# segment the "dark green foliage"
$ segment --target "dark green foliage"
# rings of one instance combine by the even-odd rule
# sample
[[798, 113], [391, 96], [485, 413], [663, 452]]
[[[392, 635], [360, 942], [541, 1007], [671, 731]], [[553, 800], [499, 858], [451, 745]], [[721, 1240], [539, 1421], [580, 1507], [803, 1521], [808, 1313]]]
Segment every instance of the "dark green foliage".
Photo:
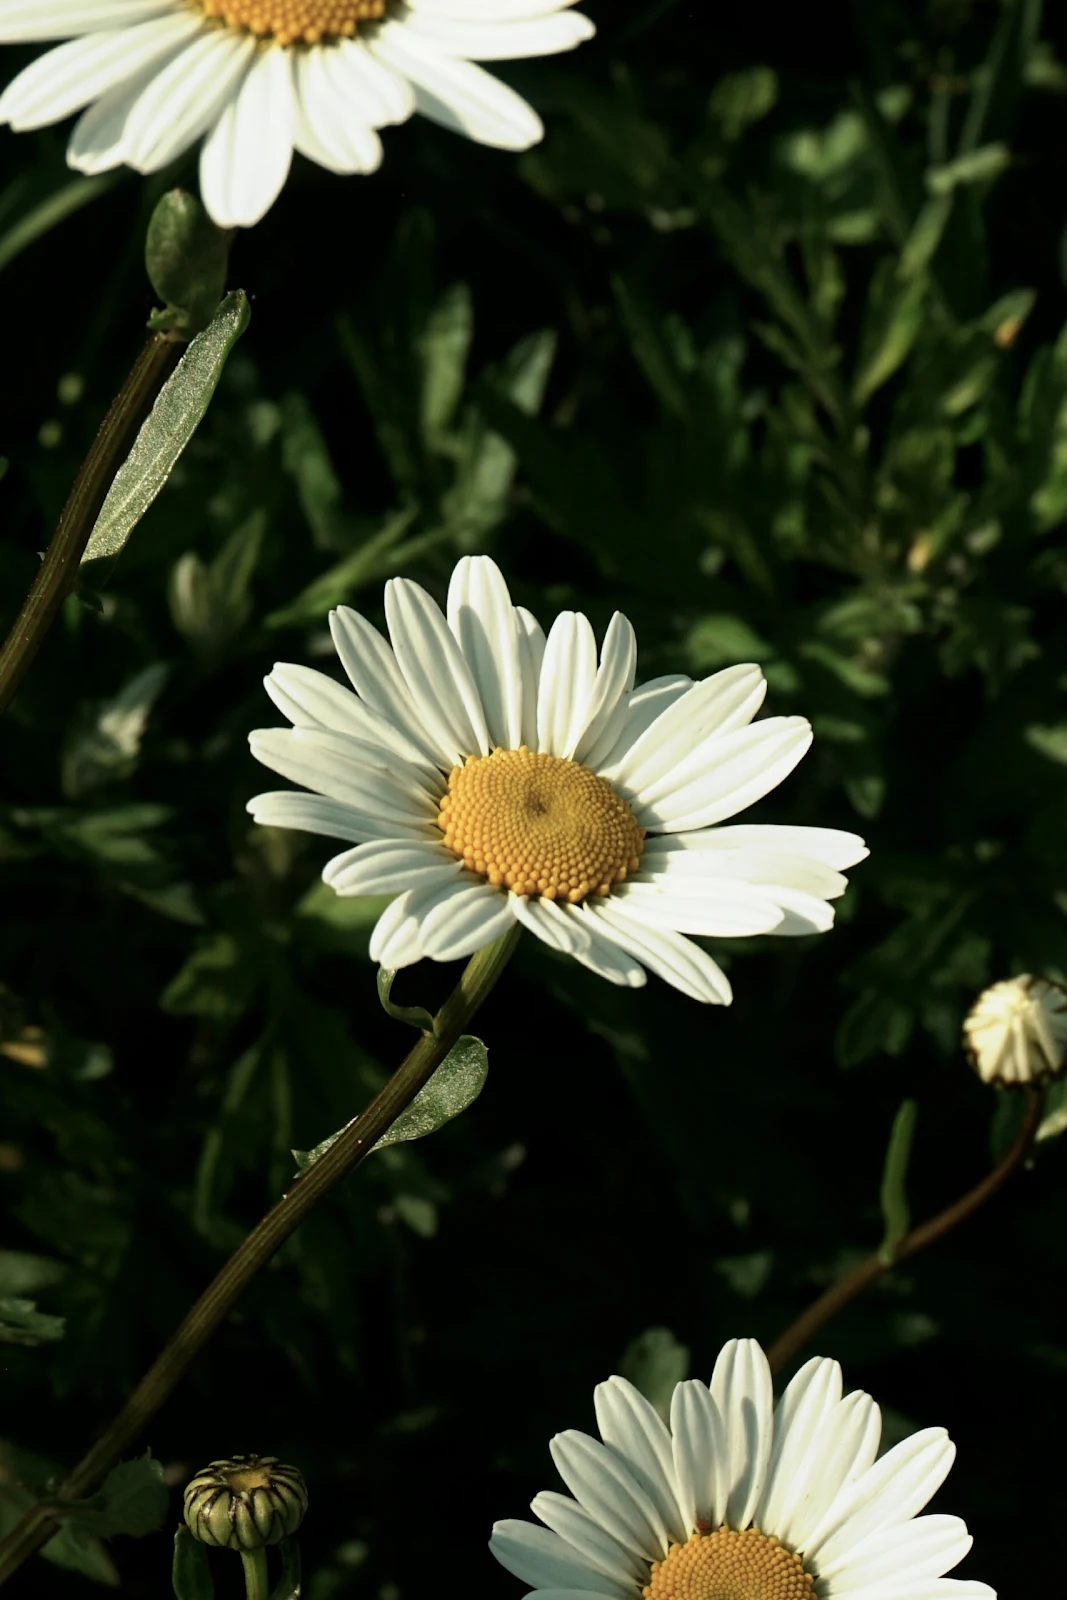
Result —
[[[440, 596], [459, 553], [488, 550], [541, 619], [576, 605], [602, 630], [617, 607], [636, 624], [642, 677], [760, 661], [774, 710], [812, 718], [815, 748], [758, 818], [863, 831], [872, 847], [825, 938], [717, 945], [737, 995], [728, 1013], [700, 1008], [659, 984], [622, 993], [526, 941], [477, 1024], [494, 1069], [474, 1107], [432, 1139], [377, 1154], [281, 1253], [151, 1427], [172, 1486], [213, 1456], [269, 1449], [301, 1466], [314, 1503], [301, 1537], [309, 1598], [428, 1593], [453, 1582], [501, 1600], [520, 1591], [483, 1551], [490, 1525], [552, 1482], [548, 1436], [592, 1421], [591, 1385], [620, 1367], [661, 1403], [685, 1370], [706, 1376], [722, 1339], [745, 1332], [769, 1341], [840, 1271], [972, 1185], [1013, 1137], [1017, 1103], [980, 1087], [959, 1051], [960, 1020], [982, 985], [1018, 970], [1067, 977], [1067, 549], [1067, 352], [1062, 275], [1067, 107], [1061, 19], [1029, 0], [779, 9], [622, 1], [596, 10], [602, 36], [575, 56], [507, 70], [547, 114], [549, 137], [519, 162], [418, 124], [391, 132], [381, 175], [343, 181], [302, 165], [266, 222], [234, 243], [229, 283], [252, 296], [253, 315], [198, 434], [96, 594], [70, 601], [0, 732], [1, 1323], [5, 1381], [0, 1506], [6, 1521], [84, 1451], [228, 1252], [294, 1178], [293, 1149], [310, 1150], [361, 1110], [413, 1035], [380, 1007], [366, 941], [382, 902], [338, 901], [318, 880], [328, 841], [253, 827], [246, 799], [279, 783], [250, 759], [247, 731], [279, 721], [260, 684], [278, 657], [332, 670], [324, 619], [341, 602], [381, 620], [381, 582], [404, 571]], [[1059, 1582], [1059, 1481], [1027, 1470], [1057, 1444], [1067, 1395], [1067, 1199], [1062, 1142], [1052, 1138], [992, 1207], [849, 1307], [818, 1342], [886, 1406], [888, 1435], [945, 1422], [961, 1452], [938, 1508], [966, 1515], [977, 1540], [963, 1573], [1019, 1592]], [[25, 592], [80, 458], [138, 346], [151, 304], [140, 261], [152, 201], [194, 171], [71, 183], [58, 132], [6, 139], [0, 250], [8, 308], [0, 592], [5, 627]], [[113, 1550], [129, 1595], [164, 1594], [171, 1550], [155, 1537]], [[72, 1521], [48, 1549], [55, 1562], [113, 1582], [112, 1555]], [[455, 974], [430, 968], [399, 974], [391, 1000], [435, 1010]], [[38, 1565], [27, 1594], [73, 1593], [76, 1580]]]

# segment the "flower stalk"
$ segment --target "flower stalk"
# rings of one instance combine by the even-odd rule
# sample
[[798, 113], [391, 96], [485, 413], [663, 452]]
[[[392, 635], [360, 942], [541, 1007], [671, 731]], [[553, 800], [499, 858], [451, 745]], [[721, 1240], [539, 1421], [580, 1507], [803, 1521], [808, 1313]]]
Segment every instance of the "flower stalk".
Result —
[[[239, 1246], [189, 1312], [106, 1430], [73, 1470], [57, 1492], [60, 1499], [81, 1498], [91, 1492], [166, 1401], [196, 1357], [229, 1314], [253, 1279], [314, 1209], [366, 1157], [436, 1071], [496, 983], [518, 942], [517, 926], [472, 956], [452, 993], [407, 1056], [364, 1111], [293, 1184]], [[55, 1515], [46, 1507], [39, 1506], [28, 1512], [0, 1543], [0, 1586], [56, 1531]]]
[[1002, 1187], [1028, 1156], [1034, 1143], [1044, 1110], [1043, 1090], [1030, 1086], [1023, 1122], [1013, 1143], [997, 1165], [977, 1185], [933, 1217], [905, 1234], [890, 1252], [881, 1247], [844, 1274], [810, 1305], [766, 1351], [772, 1373], [780, 1372], [834, 1316], [896, 1264], [935, 1243], [972, 1215]]
[[253, 1551], [242, 1551], [241, 1556], [244, 1572], [246, 1591], [246, 1600], [268, 1600], [268, 1571], [266, 1550], [261, 1548]]
[[37, 574], [0, 653], [0, 714], [6, 711], [37, 654], [61, 606], [73, 588], [78, 569], [98, 515], [118, 469], [125, 460], [162, 387], [173, 372], [185, 347], [184, 338], [174, 331], [153, 333], [142, 349], [107, 414], [75, 480]]

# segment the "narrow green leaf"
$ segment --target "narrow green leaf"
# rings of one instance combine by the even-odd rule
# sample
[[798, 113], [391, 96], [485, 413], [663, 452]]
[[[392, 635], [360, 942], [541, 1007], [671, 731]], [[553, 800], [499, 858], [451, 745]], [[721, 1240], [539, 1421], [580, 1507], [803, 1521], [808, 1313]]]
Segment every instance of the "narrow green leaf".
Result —
[[887, 1149], [880, 1194], [880, 1199], [885, 1231], [880, 1251], [881, 1258], [887, 1265], [892, 1263], [898, 1246], [909, 1230], [910, 1214], [906, 1191], [906, 1181], [917, 1115], [917, 1103], [909, 1099], [902, 1102], [894, 1120]]
[[467, 360], [473, 335], [473, 311], [469, 286], [458, 282], [447, 290], [429, 316], [419, 341], [423, 367], [421, 403], [421, 422], [424, 435], [431, 448], [437, 447], [444, 432], [451, 423], [465, 383]]
[[[464, 1035], [458, 1040], [425, 1086], [392, 1126], [372, 1147], [376, 1152], [396, 1143], [416, 1140], [431, 1134], [466, 1110], [482, 1092], [488, 1073], [488, 1054], [485, 1044], [474, 1036]], [[306, 1170], [327, 1151], [357, 1118], [309, 1151], [294, 1150], [292, 1154], [300, 1171]]]
[[57, 225], [114, 186], [122, 175], [121, 170], [89, 177], [79, 177], [72, 180], [41, 201], [17, 222], [12, 225], [0, 239], [0, 271], [25, 249]]
[[424, 1031], [433, 1031], [433, 1015], [421, 1006], [400, 1006], [393, 1003], [390, 998], [392, 986], [397, 974], [397, 970], [379, 967], [377, 975], [377, 990], [380, 1003], [388, 1015]]
[[991, 179], [997, 176], [1010, 164], [1011, 154], [1007, 146], [1000, 143], [993, 143], [974, 149], [941, 166], [928, 168], [925, 178], [927, 189], [932, 195], [946, 195], [956, 187]]
[[96, 522], [81, 563], [117, 555], [166, 482], [205, 413], [232, 348], [248, 325], [250, 315], [247, 297], [242, 290], [227, 294], [209, 327], [192, 340], [172, 376], [163, 387], [128, 456], [115, 477]]
[[902, 278], [896, 274], [893, 263], [886, 260], [873, 279], [861, 341], [861, 353], [853, 379], [853, 397], [860, 407], [899, 369], [911, 351], [922, 325], [926, 296], [926, 279], [921, 275]]
[[[270, 1596], [270, 1600], [300, 1600], [302, 1589], [301, 1557], [298, 1543], [294, 1537], [282, 1541], [278, 1548], [282, 1564], [281, 1575]], [[192, 1596], [189, 1600], [200, 1600], [200, 1596]]]
[[172, 1584], [175, 1600], [214, 1600], [214, 1586], [206, 1547], [193, 1537], [188, 1527], [182, 1525], [175, 1531], [172, 1567]]

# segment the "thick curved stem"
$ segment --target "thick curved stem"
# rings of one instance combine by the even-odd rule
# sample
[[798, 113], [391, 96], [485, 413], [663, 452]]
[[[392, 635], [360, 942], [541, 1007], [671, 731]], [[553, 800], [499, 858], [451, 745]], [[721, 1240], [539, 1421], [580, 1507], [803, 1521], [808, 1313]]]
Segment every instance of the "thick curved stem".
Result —
[[865, 1258], [833, 1284], [802, 1313], [768, 1349], [767, 1354], [771, 1370], [776, 1373], [789, 1364], [810, 1339], [842, 1309], [894, 1265], [934, 1243], [967, 1219], [998, 1191], [1029, 1153], [1033, 1145], [1042, 1116], [1044, 1096], [1040, 1089], [1031, 1087], [1024, 1121], [1014, 1142], [1002, 1159], [982, 1181], [952, 1204], [904, 1236], [888, 1260], [880, 1250]]
[[[90, 1493], [146, 1426], [178, 1384], [187, 1369], [236, 1304], [253, 1279], [324, 1197], [361, 1162], [433, 1075], [489, 993], [514, 950], [520, 931], [518, 926], [471, 958], [457, 985], [435, 1018], [433, 1032], [426, 1031], [363, 1113], [342, 1132], [245, 1239], [197, 1301], [100, 1439], [94, 1444], [58, 1490], [56, 1498], [70, 1501]], [[0, 1544], [0, 1584], [4, 1583], [31, 1554], [57, 1530], [51, 1512], [40, 1507], [28, 1512]]]

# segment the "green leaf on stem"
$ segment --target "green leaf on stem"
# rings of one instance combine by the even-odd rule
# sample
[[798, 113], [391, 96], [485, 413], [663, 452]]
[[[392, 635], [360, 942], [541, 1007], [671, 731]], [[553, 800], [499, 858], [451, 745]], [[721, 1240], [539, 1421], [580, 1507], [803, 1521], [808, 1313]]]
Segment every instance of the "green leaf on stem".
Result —
[[669, 1328], [654, 1325], [633, 1339], [623, 1353], [619, 1366], [619, 1373], [631, 1382], [656, 1408], [665, 1419], [668, 1414], [675, 1385], [686, 1378], [690, 1367], [690, 1350], [678, 1341]]
[[172, 1568], [172, 1584], [175, 1600], [214, 1600], [214, 1585], [207, 1553], [205, 1546], [195, 1539], [188, 1527], [183, 1524], [175, 1532]]
[[2, 1296], [0, 1300], [0, 1343], [12, 1344], [31, 1347], [48, 1342], [55, 1342], [64, 1336], [65, 1318], [39, 1312], [33, 1300], [11, 1296]]
[[887, 1149], [880, 1194], [881, 1207], [885, 1229], [880, 1252], [881, 1259], [888, 1265], [894, 1260], [896, 1250], [910, 1228], [910, 1214], [906, 1190], [906, 1181], [917, 1115], [917, 1102], [907, 1099], [901, 1105], [894, 1120]]
[[140, 1537], [160, 1529], [166, 1517], [169, 1503], [169, 1492], [164, 1481], [162, 1464], [147, 1452], [141, 1458], [121, 1463], [111, 1470], [99, 1491], [87, 1500], [57, 1505], [68, 1523], [95, 1537], [109, 1538], [119, 1535]]
[[398, 970], [379, 967], [377, 975], [377, 990], [380, 1003], [388, 1015], [424, 1031], [433, 1031], [433, 1015], [421, 1006], [402, 1006], [394, 1004], [390, 998], [392, 986]]
[[[299, 1600], [302, 1592], [302, 1575], [299, 1545], [295, 1538], [283, 1539], [279, 1546], [282, 1568], [281, 1576], [271, 1593], [270, 1600]], [[200, 1600], [197, 1595], [189, 1600]]]
[[[423, 1089], [372, 1148], [377, 1151], [396, 1143], [416, 1140], [431, 1134], [466, 1110], [480, 1094], [486, 1081], [488, 1069], [488, 1052], [483, 1042], [473, 1036], [463, 1034], [452, 1048]], [[336, 1141], [346, 1129], [340, 1129], [309, 1152], [294, 1150], [292, 1154], [301, 1172], [312, 1166]]]
[[163, 387], [128, 456], [114, 478], [82, 558], [83, 564], [117, 555], [166, 482], [206, 412], [230, 352], [248, 325], [250, 315], [247, 297], [242, 290], [226, 295], [209, 327], [193, 339], [171, 377]]

